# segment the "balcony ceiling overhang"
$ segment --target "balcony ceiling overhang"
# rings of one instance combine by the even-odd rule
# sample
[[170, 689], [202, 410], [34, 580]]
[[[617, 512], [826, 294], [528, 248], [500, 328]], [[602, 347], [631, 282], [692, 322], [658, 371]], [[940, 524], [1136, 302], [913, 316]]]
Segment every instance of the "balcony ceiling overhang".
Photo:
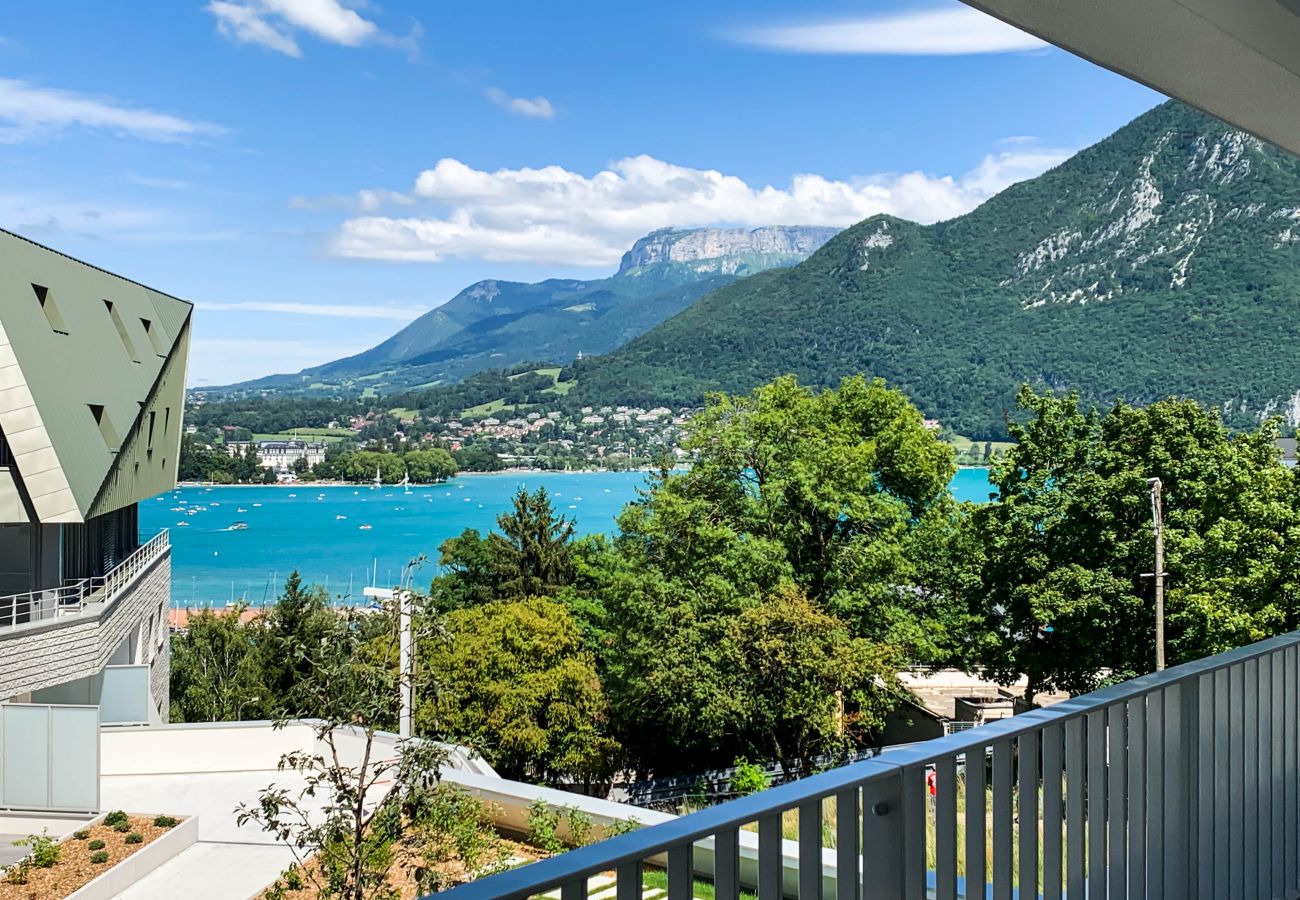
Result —
[[1086, 59], [1199, 108], [1296, 155], [1300, 155], [1300, 0], [963, 0], [970, 5]]

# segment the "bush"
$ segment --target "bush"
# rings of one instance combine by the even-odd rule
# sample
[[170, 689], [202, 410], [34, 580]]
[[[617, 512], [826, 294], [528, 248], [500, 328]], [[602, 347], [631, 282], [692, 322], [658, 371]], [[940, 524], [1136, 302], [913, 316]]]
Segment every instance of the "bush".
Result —
[[735, 759], [734, 772], [731, 784], [732, 791], [741, 795], [747, 795], [768, 789], [771, 785], [770, 779], [762, 767], [749, 761], [743, 757]]
[[131, 827], [128, 822], [123, 821], [118, 823], [113, 826], [113, 830], [118, 833], [126, 833], [130, 831]]
[[284, 874], [284, 882], [286, 887], [290, 890], [297, 891], [303, 889], [304, 883], [300, 873], [296, 867], [290, 867]]
[[14, 846], [24, 846], [30, 848], [26, 860], [32, 865], [39, 868], [51, 868], [59, 861], [61, 854], [61, 849], [56, 841], [45, 830], [39, 835], [32, 835], [28, 837], [14, 842]]
[[[575, 807], [552, 807], [540, 798], [530, 804], [528, 818], [528, 842], [549, 853], [557, 853], [569, 848], [582, 846], [590, 840], [592, 829], [592, 820]], [[561, 822], [567, 823], [567, 839], [561, 839], [559, 834]]]
[[102, 864], [108, 862], [109, 857], [107, 851], [101, 850], [91, 854], [90, 858], [90, 862], [96, 864]]
[[5, 871], [4, 878], [6, 883], [13, 885], [24, 885], [28, 883], [28, 877], [30, 866], [28, 860], [24, 859], [10, 865]]
[[89, 842], [88, 849], [92, 851], [103, 849], [106, 846], [104, 841], [100, 839], [96, 839]]
[[606, 828], [606, 836], [611, 837], [626, 834], [640, 829], [642, 825], [636, 817], [630, 817], [625, 819], [614, 819]]
[[87, 840], [89, 837], [89, 831], [84, 829], [74, 832], [73, 837], [78, 840]]
[[124, 811], [120, 810], [115, 810], [108, 813], [103, 820], [105, 825], [114, 826], [127, 823], [128, 818]]
[[143, 842], [143, 836], [138, 832], [130, 832], [125, 839], [125, 843], [129, 845], [135, 844], [139, 844]]
[[170, 828], [178, 824], [178, 820], [172, 816], [164, 815], [160, 815], [154, 818], [153, 823], [154, 827], [166, 828]]

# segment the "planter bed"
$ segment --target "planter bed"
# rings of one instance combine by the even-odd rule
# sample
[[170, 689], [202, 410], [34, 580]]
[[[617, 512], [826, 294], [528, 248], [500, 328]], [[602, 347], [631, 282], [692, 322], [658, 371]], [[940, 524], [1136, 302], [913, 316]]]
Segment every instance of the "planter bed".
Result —
[[[124, 860], [134, 855], [169, 832], [172, 828], [153, 825], [154, 816], [127, 816], [129, 828], [126, 832], [118, 832], [100, 820], [84, 829], [85, 838], [72, 837], [60, 842], [60, 859], [50, 868], [29, 867], [26, 883], [16, 884], [8, 880], [9, 869], [0, 875], [0, 900], [51, 900], [68, 897]], [[90, 860], [95, 852], [89, 848], [93, 841], [104, 841], [101, 851], [107, 854], [106, 862], [96, 863]], [[126, 839], [130, 833], [138, 833], [142, 839], [140, 843], [127, 844]]]

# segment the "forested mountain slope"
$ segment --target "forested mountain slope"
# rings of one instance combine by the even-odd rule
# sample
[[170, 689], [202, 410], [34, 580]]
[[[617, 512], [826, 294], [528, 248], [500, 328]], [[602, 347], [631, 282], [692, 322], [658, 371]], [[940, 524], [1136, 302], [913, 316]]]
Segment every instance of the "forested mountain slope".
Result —
[[1245, 422], [1276, 412], [1295, 424], [1300, 415], [1300, 165], [1293, 157], [1180, 104], [1167, 102], [1038, 178], [1011, 187], [967, 215], [929, 227], [878, 216], [847, 229], [794, 269], [770, 271], [722, 288], [608, 356], [577, 365], [578, 396], [606, 402], [697, 402], [707, 390], [745, 391], [781, 373], [794, 372], [805, 383], [830, 384], [855, 371], [883, 377], [909, 394], [925, 412], [961, 432], [982, 437], [1004, 434], [1004, 415], [1020, 382], [1074, 390], [1101, 404], [1120, 397], [1140, 404], [1175, 393], [1222, 407], [1230, 420]]
[[639, 239], [624, 256], [617, 274], [597, 280], [551, 279], [536, 284], [485, 279], [420, 317], [387, 340], [362, 353], [291, 374], [276, 375], [228, 387], [206, 389], [211, 394], [262, 392], [354, 396], [366, 389], [382, 393], [426, 384], [451, 382], [485, 369], [503, 369], [525, 361], [564, 364], [578, 356], [608, 352], [680, 311], [707, 292], [755, 272], [798, 263], [826, 242], [838, 229], [800, 226], [770, 226], [754, 229], [663, 229]]

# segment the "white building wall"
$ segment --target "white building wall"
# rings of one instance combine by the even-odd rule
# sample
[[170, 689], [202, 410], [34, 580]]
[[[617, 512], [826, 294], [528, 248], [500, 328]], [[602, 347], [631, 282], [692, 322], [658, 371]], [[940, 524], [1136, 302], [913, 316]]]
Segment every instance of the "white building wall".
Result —
[[151, 691], [159, 722], [167, 719], [169, 703], [169, 660], [167, 644], [166, 614], [170, 596], [170, 552], [169, 548], [111, 604], [74, 615], [0, 631], [0, 698], [9, 698], [99, 673], [123, 644], [134, 644], [133, 662], [151, 665]]

